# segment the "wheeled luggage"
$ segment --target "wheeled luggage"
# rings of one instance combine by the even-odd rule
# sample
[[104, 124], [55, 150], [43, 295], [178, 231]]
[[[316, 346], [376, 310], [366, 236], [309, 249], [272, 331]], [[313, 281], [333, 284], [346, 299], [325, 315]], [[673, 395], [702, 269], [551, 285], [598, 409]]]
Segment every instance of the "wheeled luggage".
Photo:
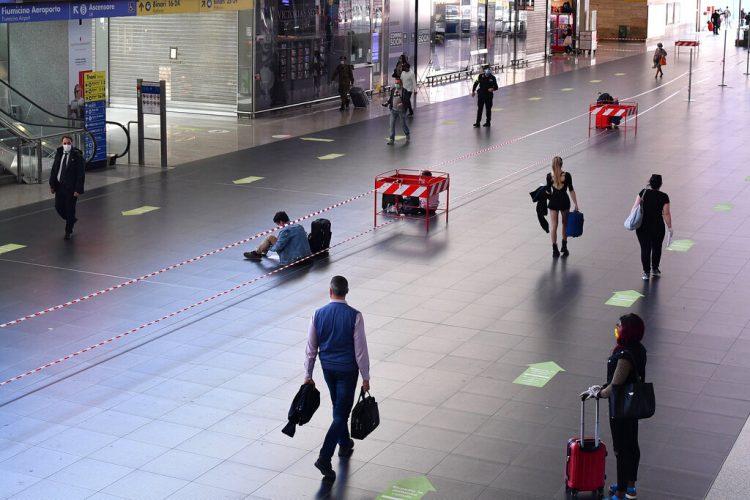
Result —
[[566, 235], [569, 237], [580, 237], [583, 233], [584, 217], [582, 212], [576, 211], [571, 211], [568, 213], [567, 228]]
[[[331, 222], [327, 219], [321, 218], [313, 221], [311, 225], [311, 230], [308, 236], [308, 240], [312, 254], [317, 254], [316, 257], [325, 257], [329, 255], [327, 249], [329, 248], [332, 235], [331, 228]], [[327, 250], [324, 252], [320, 252], [325, 249]]]
[[368, 99], [367, 95], [363, 89], [359, 87], [351, 87], [350, 92], [350, 96], [353, 103], [354, 107], [359, 108], [366, 108], [368, 105]]
[[566, 494], [567, 498], [576, 498], [579, 492], [594, 492], [594, 498], [603, 498], [606, 479], [605, 467], [607, 453], [605, 444], [600, 441], [599, 399], [596, 399], [596, 411], [594, 438], [585, 438], [584, 427], [584, 417], [585, 400], [581, 401], [580, 437], [571, 438], [567, 444], [567, 453], [565, 477]]

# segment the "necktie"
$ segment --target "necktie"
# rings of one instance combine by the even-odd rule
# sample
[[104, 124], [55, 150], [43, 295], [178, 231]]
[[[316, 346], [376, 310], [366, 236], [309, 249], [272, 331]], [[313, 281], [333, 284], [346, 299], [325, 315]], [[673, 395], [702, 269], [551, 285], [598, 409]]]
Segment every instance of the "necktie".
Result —
[[58, 182], [61, 182], [62, 176], [64, 172], [67, 167], [68, 155], [68, 153], [64, 153], [63, 158], [60, 169], [58, 173]]

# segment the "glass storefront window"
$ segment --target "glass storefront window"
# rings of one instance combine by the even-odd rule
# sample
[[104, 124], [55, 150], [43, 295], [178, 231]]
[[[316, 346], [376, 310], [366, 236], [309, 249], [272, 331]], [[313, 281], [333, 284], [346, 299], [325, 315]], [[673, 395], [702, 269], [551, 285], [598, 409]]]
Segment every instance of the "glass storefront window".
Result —
[[372, 29], [371, 0], [305, 0], [298, 2], [291, 0], [259, 0], [256, 11], [255, 56], [255, 112], [337, 95], [337, 83], [329, 81], [340, 56], [345, 56], [352, 65], [368, 63], [372, 57]]

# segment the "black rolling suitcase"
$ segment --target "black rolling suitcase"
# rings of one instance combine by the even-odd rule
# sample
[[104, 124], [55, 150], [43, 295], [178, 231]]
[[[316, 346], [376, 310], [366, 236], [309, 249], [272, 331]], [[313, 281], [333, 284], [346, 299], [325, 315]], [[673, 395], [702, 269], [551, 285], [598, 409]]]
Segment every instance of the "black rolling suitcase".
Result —
[[311, 230], [308, 236], [308, 240], [312, 254], [317, 254], [316, 257], [328, 257], [328, 251], [322, 252], [321, 251], [328, 248], [330, 245], [332, 235], [331, 228], [331, 222], [327, 219], [321, 218], [313, 221], [311, 225]]
[[359, 108], [366, 108], [368, 105], [368, 99], [367, 95], [363, 89], [359, 87], [351, 87], [350, 92], [350, 96], [353, 103], [354, 107]]

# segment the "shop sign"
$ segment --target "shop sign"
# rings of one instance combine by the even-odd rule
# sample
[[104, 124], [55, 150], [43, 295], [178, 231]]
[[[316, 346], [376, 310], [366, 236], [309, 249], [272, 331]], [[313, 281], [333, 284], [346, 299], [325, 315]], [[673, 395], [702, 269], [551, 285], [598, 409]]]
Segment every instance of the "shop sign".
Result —
[[[83, 76], [83, 95], [85, 103], [84, 108], [85, 127], [91, 134], [96, 142], [97, 147], [95, 156], [92, 158], [92, 162], [105, 161], [107, 157], [106, 132], [106, 72], [100, 71], [98, 72], [85, 72]], [[88, 136], [85, 136], [85, 152], [87, 157], [91, 154], [94, 144]]]
[[110, 0], [108, 1], [98, 2], [76, 3], [70, 4], [70, 19], [83, 19], [100, 18], [121, 17], [136, 16], [136, 1], [132, 0]]
[[402, 46], [403, 42], [403, 33], [401, 32], [391, 32], [390, 35], [390, 41], [389, 46], [391, 47], [395, 47]]
[[422, 29], [424, 30], [419, 30], [418, 37], [418, 44], [421, 44], [430, 43], [430, 33], [429, 29]]

